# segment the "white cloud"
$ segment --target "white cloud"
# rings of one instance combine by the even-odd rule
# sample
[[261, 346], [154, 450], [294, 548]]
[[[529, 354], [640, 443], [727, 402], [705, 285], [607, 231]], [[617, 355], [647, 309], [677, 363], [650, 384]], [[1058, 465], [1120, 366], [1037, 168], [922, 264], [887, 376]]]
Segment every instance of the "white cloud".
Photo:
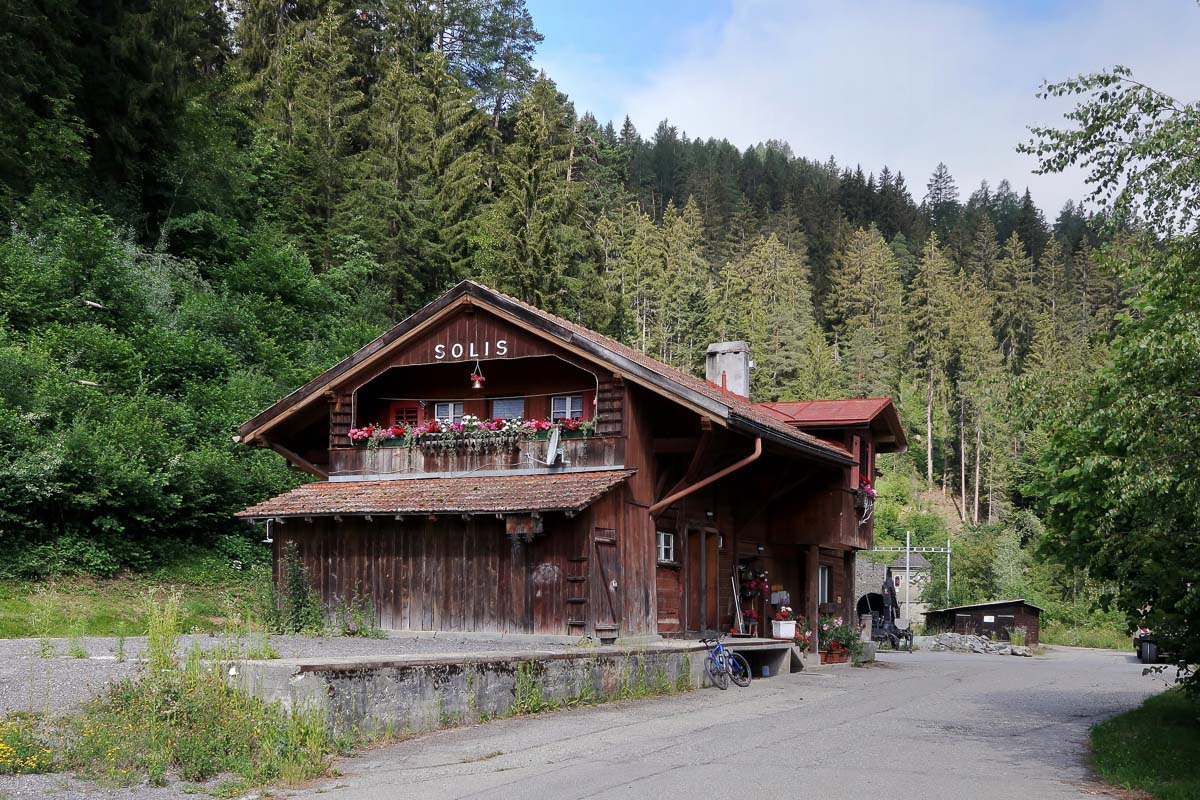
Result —
[[694, 40], [685, 50], [661, 59], [658, 68], [639, 85], [607, 86], [591, 67], [557, 74], [561, 86], [586, 107], [590, 96], [615, 94], [645, 136], [665, 117], [692, 136], [727, 138], [742, 147], [771, 138], [787, 140], [797, 155], [823, 159], [832, 154], [839, 162], [877, 172], [884, 164], [903, 172], [917, 201], [937, 161], [946, 161], [965, 198], [981, 181], [1008, 178], [1018, 192], [1028, 185], [1051, 220], [1066, 199], [1085, 195], [1081, 174], [1035, 176], [1033, 158], [1015, 153], [1015, 145], [1027, 137], [1026, 125], [1058, 122], [1067, 105], [1033, 97], [1043, 79], [1057, 80], [1117, 63], [1132, 67], [1139, 78], [1186, 99], [1200, 95], [1200, 75], [1194, 48], [1200, 40], [1200, 9], [1186, 0], [1139, 3], [1069, 3], [1055, 10], [1011, 16], [1002, 3], [987, 7], [934, 1], [849, 3], [737, 0], [727, 21], [714, 33]]

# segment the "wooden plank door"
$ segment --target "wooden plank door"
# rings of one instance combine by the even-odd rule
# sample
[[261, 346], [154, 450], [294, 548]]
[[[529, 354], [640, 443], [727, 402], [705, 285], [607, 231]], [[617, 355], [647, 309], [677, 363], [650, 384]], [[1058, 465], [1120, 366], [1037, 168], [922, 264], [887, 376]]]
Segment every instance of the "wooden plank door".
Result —
[[717, 626], [718, 615], [719, 536], [716, 532], [702, 529], [688, 529], [686, 536], [687, 575], [685, 593], [686, 627], [689, 632], [700, 632]]
[[593, 538], [595, 568], [592, 572], [592, 596], [593, 626], [598, 637], [602, 639], [616, 638], [619, 632], [620, 610], [620, 580], [616, 530], [605, 528], [595, 528]]

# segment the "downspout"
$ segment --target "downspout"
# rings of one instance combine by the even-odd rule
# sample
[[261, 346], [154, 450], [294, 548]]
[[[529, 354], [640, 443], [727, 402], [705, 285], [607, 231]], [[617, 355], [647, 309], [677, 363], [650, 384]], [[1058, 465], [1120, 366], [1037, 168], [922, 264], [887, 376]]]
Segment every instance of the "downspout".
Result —
[[652, 505], [649, 509], [649, 515], [654, 516], [681, 499], [693, 493], [757, 460], [762, 455], [762, 437], [756, 437], [754, 450], [750, 455], [719, 471], [699, 481], [688, 486]]

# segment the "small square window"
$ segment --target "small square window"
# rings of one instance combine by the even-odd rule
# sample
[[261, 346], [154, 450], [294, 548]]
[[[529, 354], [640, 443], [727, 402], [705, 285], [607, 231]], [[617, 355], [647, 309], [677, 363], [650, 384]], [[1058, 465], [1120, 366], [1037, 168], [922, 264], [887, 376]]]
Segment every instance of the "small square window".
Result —
[[435, 419], [444, 424], [457, 423], [461, 422], [464, 412], [464, 406], [462, 401], [447, 401], [435, 403]]
[[676, 563], [675, 550], [675, 532], [657, 531], [657, 550], [659, 562]]
[[523, 418], [525, 413], [525, 402], [524, 398], [497, 398], [492, 401], [492, 418], [506, 419]]
[[581, 419], [583, 415], [583, 395], [563, 395], [551, 397], [551, 420], [568, 419]]

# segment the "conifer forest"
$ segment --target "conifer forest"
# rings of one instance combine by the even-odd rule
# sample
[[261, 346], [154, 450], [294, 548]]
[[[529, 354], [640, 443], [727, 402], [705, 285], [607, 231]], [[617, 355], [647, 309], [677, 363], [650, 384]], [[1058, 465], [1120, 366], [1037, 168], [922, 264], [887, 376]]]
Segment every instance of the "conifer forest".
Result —
[[914, 176], [882, 164], [843, 163], [772, 140], [741, 149], [711, 132], [594, 118], [532, 65], [542, 35], [522, 0], [164, 0], [101, 4], [62, 0], [0, 0], [0, 541], [7, 552], [0, 568], [6, 578], [133, 573], [232, 537], [262, 538], [230, 513], [301, 481], [275, 454], [233, 444], [236, 426], [466, 277], [598, 330], [700, 376], [708, 342], [744, 338], [753, 347], [753, 400], [891, 396], [899, 405], [911, 447], [884, 461], [875, 531], [879, 544], [956, 542], [952, 602], [1023, 596], [1044, 606], [1052, 623], [1122, 628], [1134, 608], [1153, 602], [1161, 629], [1200, 617], [1200, 583], [1183, 584], [1200, 559], [1200, 484], [1193, 441], [1200, 430], [1196, 217], [1198, 107], [1154, 93], [1117, 68], [1042, 88], [1080, 103], [1062, 129], [1034, 129], [1020, 146], [1046, 172], [1084, 163], [1098, 177], [1060, 210], [1047, 213], [1018, 179], [960, 186], [946, 163]]

